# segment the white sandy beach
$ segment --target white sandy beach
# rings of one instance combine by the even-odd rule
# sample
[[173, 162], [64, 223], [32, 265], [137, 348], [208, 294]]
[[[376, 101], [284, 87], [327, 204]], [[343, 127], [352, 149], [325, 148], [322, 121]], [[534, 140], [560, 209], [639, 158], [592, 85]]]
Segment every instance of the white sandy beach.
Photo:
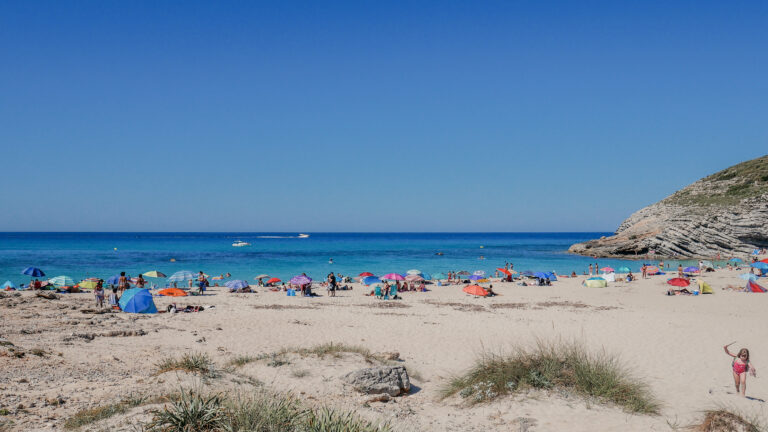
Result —
[[[121, 313], [93, 314], [80, 310], [94, 307], [92, 294], [61, 295], [59, 300], [44, 300], [27, 291], [0, 299], [0, 336], [27, 353], [20, 359], [4, 351], [0, 363], [0, 407], [9, 413], [2, 418], [13, 421], [12, 430], [61, 430], [66, 419], [83, 409], [114, 402], [129, 394], [157, 394], [189, 386], [201, 386], [209, 390], [235, 389], [246, 393], [256, 381], [273, 390], [291, 392], [306, 401], [354, 411], [366, 418], [388, 420], [401, 431], [670, 431], [700, 419], [702, 410], [724, 406], [764, 417], [768, 393], [768, 331], [765, 322], [768, 294], [749, 294], [721, 290], [728, 284], [744, 286], [738, 271], [719, 270], [704, 276], [716, 292], [712, 295], [666, 297], [666, 277], [658, 276], [630, 283], [616, 282], [605, 288], [583, 288], [584, 277], [561, 279], [550, 287], [524, 287], [511, 283], [493, 283], [497, 298], [475, 298], [462, 293], [461, 286], [436, 287], [425, 293], [402, 293], [402, 301], [384, 301], [363, 295], [366, 290], [358, 284], [350, 291], [340, 291], [337, 297], [300, 298], [259, 289], [255, 294], [229, 294], [225, 288], [211, 288], [205, 297], [156, 298], [158, 310], [172, 302], [216, 306], [199, 313], [143, 315]], [[645, 380], [663, 405], [661, 416], [631, 415], [618, 408], [555, 392], [535, 391], [469, 407], [459, 396], [441, 400], [438, 393], [451, 375], [466, 370], [483, 351], [503, 352], [519, 345], [533, 345], [537, 339], [576, 341], [589, 349], [617, 354], [638, 379]], [[338, 358], [291, 357], [291, 364], [275, 367], [256, 361], [204, 382], [190, 373], [172, 372], [156, 375], [154, 364], [162, 358], [189, 352], [207, 352], [221, 369], [236, 355], [270, 353], [285, 347], [307, 348], [327, 341], [358, 345], [376, 352], [397, 351], [412, 375], [412, 394], [387, 403], [364, 403], [366, 398], [346, 387], [338, 377], [367, 364], [355, 353]], [[736, 339], [735, 349], [748, 346], [759, 377], [747, 379], [747, 400], [737, 396], [733, 386], [730, 359], [721, 346]], [[138, 407], [129, 412], [88, 426], [82, 430], [132, 430], [131, 425], [150, 418], [149, 407]], [[105, 334], [113, 330], [143, 331], [143, 335], [110, 337]], [[45, 351], [41, 357], [30, 352], [36, 347]]]

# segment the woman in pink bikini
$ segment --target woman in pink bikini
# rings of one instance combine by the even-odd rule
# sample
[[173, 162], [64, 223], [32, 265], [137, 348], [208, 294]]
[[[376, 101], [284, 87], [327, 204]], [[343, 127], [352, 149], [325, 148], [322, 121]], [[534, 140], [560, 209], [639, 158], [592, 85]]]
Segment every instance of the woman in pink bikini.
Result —
[[746, 375], [748, 371], [754, 378], [756, 375], [756, 368], [749, 362], [749, 350], [745, 348], [740, 349], [737, 355], [732, 354], [728, 349], [729, 346], [736, 342], [733, 342], [724, 346], [725, 353], [734, 358], [732, 365], [733, 374], [736, 391], [740, 393], [742, 397], [745, 397], [746, 385]]

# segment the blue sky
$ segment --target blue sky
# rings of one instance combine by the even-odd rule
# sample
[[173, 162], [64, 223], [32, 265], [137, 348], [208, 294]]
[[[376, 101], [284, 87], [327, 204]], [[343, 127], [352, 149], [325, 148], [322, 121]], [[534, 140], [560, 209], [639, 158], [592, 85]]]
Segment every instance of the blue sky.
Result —
[[627, 215], [714, 171], [768, 153], [768, 2], [510, 2], [228, 2], [6, 1], [0, 3], [0, 155], [3, 161], [1, 231], [613, 231]]

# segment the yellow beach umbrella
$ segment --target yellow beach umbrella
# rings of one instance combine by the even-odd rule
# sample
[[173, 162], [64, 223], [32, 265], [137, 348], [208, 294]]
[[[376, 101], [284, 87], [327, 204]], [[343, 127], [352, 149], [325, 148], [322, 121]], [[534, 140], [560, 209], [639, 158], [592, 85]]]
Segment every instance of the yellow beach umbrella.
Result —
[[91, 280], [83, 280], [77, 285], [82, 289], [94, 289], [97, 285], [97, 281]]

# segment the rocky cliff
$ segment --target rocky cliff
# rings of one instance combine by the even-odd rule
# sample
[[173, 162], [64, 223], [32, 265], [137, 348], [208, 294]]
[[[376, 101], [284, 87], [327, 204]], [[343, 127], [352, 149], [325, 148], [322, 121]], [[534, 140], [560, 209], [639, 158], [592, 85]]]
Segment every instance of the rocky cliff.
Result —
[[657, 256], [698, 258], [703, 257], [742, 255], [749, 253], [755, 248], [768, 247], [768, 155], [741, 163], [699, 180], [659, 202], [637, 211], [622, 223], [613, 236], [571, 245], [569, 251], [578, 254], [602, 257], [629, 257], [653, 253]]

